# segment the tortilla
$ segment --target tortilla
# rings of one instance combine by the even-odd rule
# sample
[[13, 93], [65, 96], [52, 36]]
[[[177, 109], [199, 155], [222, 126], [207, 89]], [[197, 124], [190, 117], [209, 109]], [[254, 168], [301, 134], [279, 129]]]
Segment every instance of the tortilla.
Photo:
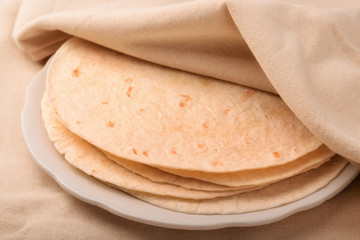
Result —
[[[290, 177], [317, 167], [329, 160], [335, 154], [328, 148], [324, 144], [321, 147], [294, 161], [281, 165], [262, 169], [239, 171], [240, 172], [220, 173], [213, 173], [197, 171], [175, 170], [176, 169], [163, 168], [159, 169], [117, 157], [111, 154], [106, 153], [107, 157], [112, 160], [131, 171], [152, 180], [152, 181], [169, 183], [181, 186], [185, 188], [203, 190], [229, 190], [229, 188], [247, 188], [255, 186], [266, 185]], [[193, 181], [187, 182], [188, 178], [196, 179], [211, 183], [218, 184], [216, 185], [205, 185], [201, 184], [193, 185]]]
[[255, 191], [224, 197], [206, 200], [186, 200], [168, 197], [162, 197], [154, 195], [134, 192], [128, 192], [133, 196], [157, 206], [171, 210], [181, 212], [192, 214], [236, 214], [257, 211], [281, 206], [285, 204], [290, 203], [303, 198], [324, 187], [336, 177], [346, 165], [347, 161], [340, 156], [336, 156], [331, 160], [319, 167], [291, 178], [286, 179]]
[[210, 78], [159, 66], [119, 53], [79, 39], [73, 38], [68, 41], [57, 51], [49, 68], [47, 79], [47, 89], [50, 102], [57, 116], [67, 128], [95, 146], [116, 156], [155, 167], [216, 173], [223, 173], [265, 168], [289, 163], [320, 147], [321, 142], [311, 133], [305, 127], [278, 96]]
[[253, 190], [257, 188], [251, 188], [238, 190], [220, 191], [204, 191], [190, 190], [177, 186], [169, 184], [153, 182], [145, 178], [131, 172], [110, 160], [98, 149], [79, 137], [75, 135], [63, 126], [52, 111], [50, 106], [47, 101], [46, 95], [44, 95], [42, 102], [42, 114], [47, 132], [51, 141], [54, 142], [55, 147], [60, 153], [65, 155], [65, 159], [72, 165], [89, 175], [94, 177], [110, 185], [125, 191], [134, 191], [181, 198], [196, 199], [206, 199], [237, 194], [241, 192]]
[[313, 170], [308, 171], [294, 177], [283, 180], [258, 190], [252, 189], [253, 191], [234, 195], [209, 199], [197, 200], [192, 198], [208, 196], [205, 192], [188, 190], [168, 184], [153, 183], [128, 171], [117, 164], [106, 158], [102, 152], [84, 140], [72, 133], [61, 124], [58, 120], [44, 97], [42, 103], [42, 113], [46, 128], [50, 138], [59, 152], [65, 155], [65, 159], [71, 164], [88, 174], [110, 185], [129, 193], [138, 198], [160, 207], [166, 208], [171, 210], [195, 214], [233, 214], [260, 210], [278, 206], [300, 199], [327, 185], [341, 170], [346, 165], [347, 161], [338, 156], [334, 159]]

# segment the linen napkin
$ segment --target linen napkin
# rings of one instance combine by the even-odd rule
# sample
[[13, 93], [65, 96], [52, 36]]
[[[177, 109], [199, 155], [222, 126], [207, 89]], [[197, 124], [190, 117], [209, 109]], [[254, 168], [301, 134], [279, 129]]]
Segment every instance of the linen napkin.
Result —
[[301, 121], [322, 141], [331, 149], [355, 163], [360, 163], [360, 15], [360, 1], [336, 1], [320, 0], [314, 1], [236, 0], [201, 0], [197, 1], [159, 0], [146, 1], [136, 0], [109, 1], [99, 0], [86, 1], [54, 0], [23, 0], [19, 9], [13, 33], [13, 37], [18, 47], [27, 53], [35, 60], [41, 60], [53, 54], [65, 40], [74, 35], [126, 54], [159, 64], [212, 77], [279, 94]]

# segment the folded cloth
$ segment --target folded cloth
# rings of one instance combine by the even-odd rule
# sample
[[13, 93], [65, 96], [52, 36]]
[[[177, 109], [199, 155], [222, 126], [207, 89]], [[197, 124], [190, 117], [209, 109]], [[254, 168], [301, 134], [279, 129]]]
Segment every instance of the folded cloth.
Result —
[[64, 41], [72, 36], [77, 36], [132, 56], [163, 65], [212, 77], [279, 94], [301, 121], [322, 141], [332, 150], [356, 163], [360, 163], [360, 30], [358, 26], [360, 20], [360, 4], [358, 0], [337, 1], [319, 0], [315, 1], [233, 0], [208, 0], [194, 1], [164, 0], [143, 1], [125, 0], [118, 1], [86, 0], [75, 1], [66, 0], [58, 1], [22, 0], [13, 32], [13, 37], [18, 47], [27, 53], [36, 61], [53, 54]]

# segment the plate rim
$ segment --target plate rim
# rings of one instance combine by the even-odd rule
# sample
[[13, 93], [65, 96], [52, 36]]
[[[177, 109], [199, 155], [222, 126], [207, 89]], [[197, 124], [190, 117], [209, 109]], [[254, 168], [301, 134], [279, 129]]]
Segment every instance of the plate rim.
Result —
[[[340, 174], [325, 187], [306, 197], [285, 205], [274, 208], [253, 212], [239, 214], [221, 215], [204, 215], [180, 213], [160, 208], [147, 203], [119, 190], [110, 187], [81, 172], [68, 164], [56, 150], [48, 138], [44, 139], [44, 128], [40, 110], [40, 102], [42, 94], [45, 89], [45, 80], [50, 59], [45, 66], [33, 78], [27, 88], [25, 103], [21, 115], [21, 125], [24, 139], [29, 150], [34, 159], [41, 168], [48, 174], [67, 192], [71, 195], [83, 201], [104, 209], [115, 215], [134, 221], [155, 226], [177, 229], [196, 230], [210, 230], [231, 227], [242, 227], [259, 226], [276, 222], [296, 213], [316, 207], [340, 192], [358, 175], [358, 171], [353, 165], [349, 164], [342, 170]], [[118, 196], [123, 202], [138, 205], [146, 210], [155, 211], [170, 216], [174, 216], [177, 221], [171, 220], [170, 222], [157, 214], [153, 215], [149, 214], [144, 215], [132, 212], [104, 198], [100, 195], [95, 196], [85, 189], [90, 188], [90, 189], [99, 191], [108, 196]], [[78, 179], [82, 179], [80, 185], [68, 182], [70, 177], [74, 178], [75, 175]], [[45, 150], [50, 157], [52, 153], [54, 159], [44, 157], [44, 152], [40, 150]], [[60, 164], [54, 165], [61, 158], [63, 165]], [[61, 172], [53, 167], [57, 167], [61, 166]], [[84, 184], [87, 188], [83, 188]]]

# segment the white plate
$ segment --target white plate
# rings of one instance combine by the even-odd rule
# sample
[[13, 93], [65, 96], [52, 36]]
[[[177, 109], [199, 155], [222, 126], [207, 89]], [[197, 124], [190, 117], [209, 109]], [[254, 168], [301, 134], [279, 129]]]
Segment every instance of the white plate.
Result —
[[69, 165], [59, 153], [54, 149], [53, 144], [49, 141], [41, 116], [40, 104], [41, 98], [45, 88], [46, 67], [34, 77], [28, 88], [26, 102], [22, 114], [22, 126], [24, 138], [31, 153], [36, 161], [61, 187], [72, 195], [86, 202], [103, 208], [116, 215], [135, 221], [158, 226], [171, 228], [195, 230], [204, 230], [240, 226], [256, 226], [271, 223], [285, 218], [295, 213], [315, 207], [334, 196], [347, 186], [357, 175], [358, 171], [350, 164], [340, 173], [340, 175], [324, 188], [309, 196], [292, 203], [279, 207], [266, 210], [242, 214], [226, 215], [194, 215], [175, 212], [156, 207], [133, 197], [125, 193], [110, 187], [85, 174]]

